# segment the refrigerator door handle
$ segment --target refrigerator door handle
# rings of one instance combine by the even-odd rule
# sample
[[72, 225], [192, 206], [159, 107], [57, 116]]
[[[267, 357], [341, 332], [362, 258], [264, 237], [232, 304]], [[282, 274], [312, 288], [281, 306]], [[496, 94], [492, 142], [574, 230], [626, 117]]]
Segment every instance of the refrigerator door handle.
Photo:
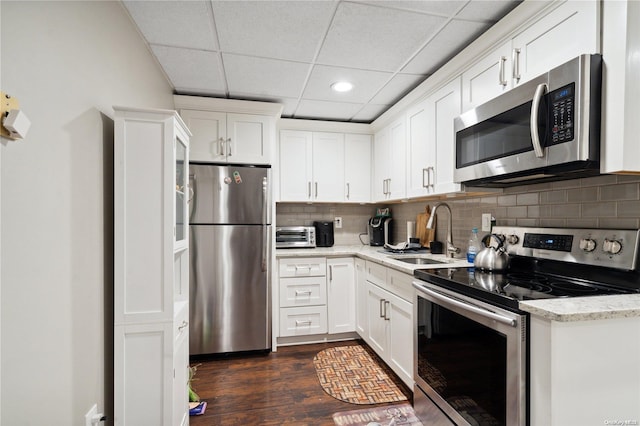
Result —
[[268, 230], [267, 226], [268, 218], [268, 182], [267, 177], [263, 177], [262, 183], [263, 201], [263, 207], [262, 224], [263, 230], [262, 253], [262, 260], [261, 264], [263, 273], [267, 271], [267, 248], [270, 243], [268, 240]]

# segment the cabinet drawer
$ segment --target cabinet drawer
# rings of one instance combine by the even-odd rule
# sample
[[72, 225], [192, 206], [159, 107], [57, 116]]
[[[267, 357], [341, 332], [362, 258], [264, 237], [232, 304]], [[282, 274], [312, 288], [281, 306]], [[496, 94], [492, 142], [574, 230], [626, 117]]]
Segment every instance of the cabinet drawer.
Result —
[[326, 278], [322, 276], [320, 277], [280, 278], [280, 307], [310, 306], [311, 305], [326, 305]]
[[319, 276], [326, 276], [326, 258], [288, 258], [286, 259], [280, 259], [279, 264], [279, 277]]
[[327, 315], [326, 306], [313, 306], [309, 307], [280, 308], [280, 337], [318, 334], [323, 334], [327, 333]]
[[380, 286], [384, 286], [386, 279], [386, 272], [387, 268], [379, 264], [373, 262], [367, 261], [366, 264], [366, 280], [371, 282]]
[[391, 269], [387, 269], [387, 283], [386, 288], [391, 292], [413, 304], [414, 292], [412, 285], [413, 276]]

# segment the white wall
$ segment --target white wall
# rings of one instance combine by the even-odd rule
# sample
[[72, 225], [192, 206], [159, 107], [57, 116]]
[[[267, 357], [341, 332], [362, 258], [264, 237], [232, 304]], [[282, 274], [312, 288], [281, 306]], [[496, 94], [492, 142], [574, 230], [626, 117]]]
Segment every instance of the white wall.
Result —
[[97, 402], [99, 411], [110, 410], [112, 403], [112, 233], [112, 185], [113, 105], [173, 109], [171, 88], [118, 1], [50, 2], [14, 2], [2, 0], [1, 7], [1, 60], [2, 90], [17, 98], [33, 125], [24, 141], [2, 141], [1, 150], [1, 316], [1, 425], [84, 425], [84, 414]]

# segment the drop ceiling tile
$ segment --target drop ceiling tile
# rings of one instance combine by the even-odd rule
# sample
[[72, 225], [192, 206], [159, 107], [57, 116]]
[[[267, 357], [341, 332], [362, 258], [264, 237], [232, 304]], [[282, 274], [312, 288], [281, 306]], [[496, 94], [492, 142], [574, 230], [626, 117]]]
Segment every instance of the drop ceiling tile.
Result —
[[147, 41], [151, 44], [157, 44], [198, 49], [216, 50], [215, 39], [215, 34], [209, 2], [199, 1], [124, 1], [125, 6]]
[[426, 45], [406, 67], [402, 69], [401, 73], [426, 73], [431, 74], [457, 53], [464, 48], [478, 36], [489, 27], [489, 24], [463, 21], [452, 20], [430, 43]]
[[212, 4], [221, 47], [223, 52], [308, 62], [312, 60], [324, 36], [336, 7], [336, 3], [327, 1], [214, 1]]
[[427, 78], [427, 75], [404, 74], [397, 74], [381, 89], [371, 101], [372, 104], [389, 105], [393, 104], [396, 102]]
[[347, 121], [353, 116], [362, 108], [362, 104], [320, 101], [314, 100], [308, 100], [302, 99], [295, 113], [295, 118], [304, 119], [302, 118], [320, 119], [340, 121]]
[[330, 29], [320, 52], [317, 62], [321, 64], [381, 71], [397, 71], [445, 21], [445, 18], [357, 3], [340, 3]]
[[468, 1], [464, 0], [457, 1], [451, 0], [431, 0], [427, 1], [423, 0], [373, 0], [362, 2], [365, 3], [385, 7], [408, 10], [415, 11], [443, 16], [451, 16], [463, 6]]
[[352, 117], [352, 121], [362, 122], [369, 123], [371, 122], [389, 108], [392, 106], [390, 105], [385, 105], [367, 104], [354, 116]]
[[522, 0], [471, 0], [455, 17], [468, 20], [496, 22], [513, 9], [520, 4]]
[[[312, 71], [303, 94], [303, 98], [318, 100], [360, 103], [368, 102], [389, 79], [394, 74], [385, 72], [363, 70], [315, 65]], [[354, 86], [350, 92], [339, 93], [332, 90], [330, 85], [338, 81], [350, 81]]]
[[187, 49], [163, 46], [152, 45], [151, 48], [170, 80], [176, 90], [193, 93], [220, 94], [224, 95], [226, 86], [220, 71], [221, 69], [218, 53], [199, 50]]
[[230, 96], [244, 96], [248, 94], [252, 94], [259, 97], [266, 96], [299, 97], [303, 87], [310, 65], [303, 63], [230, 54], [223, 54], [223, 58]]

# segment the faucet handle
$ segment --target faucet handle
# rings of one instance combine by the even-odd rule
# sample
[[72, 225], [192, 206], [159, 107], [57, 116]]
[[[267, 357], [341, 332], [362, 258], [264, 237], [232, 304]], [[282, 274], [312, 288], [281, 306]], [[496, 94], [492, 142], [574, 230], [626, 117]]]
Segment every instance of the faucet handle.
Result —
[[452, 244], [453, 243], [448, 242], [447, 247], [447, 251], [452, 259], [454, 256], [454, 254], [458, 254], [460, 251], [461, 250]]

